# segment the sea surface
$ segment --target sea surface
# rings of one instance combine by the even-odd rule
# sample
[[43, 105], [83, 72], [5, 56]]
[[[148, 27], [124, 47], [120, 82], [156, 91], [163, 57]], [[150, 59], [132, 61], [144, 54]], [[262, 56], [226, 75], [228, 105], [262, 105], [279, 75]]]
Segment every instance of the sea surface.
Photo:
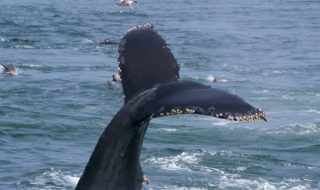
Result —
[[[107, 82], [117, 71], [118, 45], [106, 45], [98, 43], [107, 38], [116, 41], [131, 27], [142, 24], [151, 23], [168, 44], [179, 64], [181, 79], [194, 81], [238, 95], [251, 104], [262, 109], [267, 114], [268, 122], [260, 121], [252, 123], [234, 122], [201, 115], [185, 115], [165, 117], [152, 120], [144, 140], [141, 163], [145, 175], [151, 180], [151, 184], [142, 186], [144, 190], [175, 189], [179, 190], [228, 189], [293, 190], [320, 189], [320, 0], [138, 0], [133, 12], [129, 7], [118, 7], [115, 0], [70, 1], [46, 0], [0, 0], [0, 64], [14, 64], [18, 70], [18, 76], [0, 74], [0, 190], [31, 190], [74, 189], [81, 175], [101, 133], [123, 104], [121, 83], [108, 87]], [[214, 76], [227, 78], [229, 82], [213, 83]], [[13, 42], [13, 38], [27, 39], [27, 42]]]

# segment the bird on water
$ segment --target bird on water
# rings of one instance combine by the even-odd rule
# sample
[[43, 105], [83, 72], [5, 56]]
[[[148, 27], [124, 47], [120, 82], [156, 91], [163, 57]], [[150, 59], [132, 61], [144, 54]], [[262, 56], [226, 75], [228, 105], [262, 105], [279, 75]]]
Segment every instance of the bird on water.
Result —
[[136, 3], [137, 3], [137, 1], [127, 0], [118, 0], [120, 1], [116, 4], [119, 6], [130, 6], [131, 10], [134, 11], [134, 9], [132, 5]]

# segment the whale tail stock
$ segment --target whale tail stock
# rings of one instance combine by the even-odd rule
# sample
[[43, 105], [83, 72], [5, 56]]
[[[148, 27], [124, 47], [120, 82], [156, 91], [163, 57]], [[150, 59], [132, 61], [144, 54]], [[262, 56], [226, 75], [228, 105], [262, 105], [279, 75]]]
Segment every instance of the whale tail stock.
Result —
[[155, 117], [184, 114], [202, 114], [230, 120], [243, 121], [255, 121], [261, 119], [267, 120], [265, 113], [249, 104], [237, 96], [221, 90], [216, 89], [191, 81], [179, 81], [179, 67], [174, 57], [164, 41], [151, 27], [145, 26], [139, 26], [131, 29], [122, 37], [119, 46], [118, 70], [121, 77], [123, 89], [125, 96], [125, 104], [115, 116], [102, 134], [80, 179], [76, 189], [141, 189], [144, 177], [140, 164], [140, 154], [144, 136], [150, 120]]

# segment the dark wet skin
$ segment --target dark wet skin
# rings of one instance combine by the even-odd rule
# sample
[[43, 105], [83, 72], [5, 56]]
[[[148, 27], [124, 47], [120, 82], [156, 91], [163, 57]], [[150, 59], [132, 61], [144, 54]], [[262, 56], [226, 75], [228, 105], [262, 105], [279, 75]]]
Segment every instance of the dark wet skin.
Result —
[[76, 188], [77, 190], [84, 189], [129, 189], [141, 189], [144, 178], [140, 163], [140, 157], [141, 149], [145, 133], [148, 127], [149, 121], [154, 117], [184, 114], [203, 114], [225, 119], [243, 121], [253, 121], [261, 119], [267, 120], [264, 112], [252, 106], [236, 95], [191, 81], [179, 81], [179, 67], [174, 57], [164, 41], [152, 28], [145, 26], [139, 26], [128, 31], [121, 40], [119, 46], [118, 70], [121, 77], [123, 89], [125, 96], [125, 104], [112, 120], [101, 136]]

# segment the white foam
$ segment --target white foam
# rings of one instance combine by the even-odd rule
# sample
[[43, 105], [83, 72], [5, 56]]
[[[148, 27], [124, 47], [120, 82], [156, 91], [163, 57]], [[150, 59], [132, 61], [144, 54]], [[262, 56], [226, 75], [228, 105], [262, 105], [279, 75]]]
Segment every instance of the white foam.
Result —
[[230, 121], [221, 119], [217, 119], [216, 121], [211, 123], [211, 125], [214, 125], [223, 126], [227, 125], [231, 123]]
[[267, 132], [269, 134], [293, 134], [298, 135], [313, 134], [320, 133], [320, 129], [316, 124], [312, 123], [298, 124], [300, 123], [293, 123], [286, 126], [284, 126], [280, 127], [276, 130], [273, 129]]
[[287, 71], [274, 70], [275, 71], [271, 71], [271, 73], [276, 74], [282, 74], [286, 72]]
[[161, 169], [177, 171], [179, 170], [184, 171], [191, 171], [191, 170], [188, 166], [188, 164], [196, 164], [199, 162], [199, 158], [201, 155], [202, 154], [195, 152], [191, 153], [185, 152], [183, 152], [179, 155], [175, 156], [157, 157], [159, 158], [153, 157], [152, 157], [146, 160], [145, 162], [148, 162], [158, 166], [160, 166]]
[[43, 67], [43, 65], [41, 64], [22, 64], [22, 66], [33, 67]]
[[[168, 190], [168, 189], [171, 190], [205, 190], [208, 188], [202, 188], [188, 187], [184, 187], [178, 186], [180, 187], [176, 186], [166, 186], [162, 187], [155, 187], [155, 189]], [[147, 189], [153, 190], [152, 186], [151, 188], [149, 188]]]
[[247, 169], [247, 167], [237, 167], [233, 170], [238, 171], [243, 171]]
[[288, 189], [293, 190], [301, 190], [310, 189], [310, 185], [308, 184], [301, 184], [303, 183], [301, 180], [297, 179], [286, 179], [280, 182], [271, 182], [267, 180], [261, 178], [253, 179], [242, 179], [238, 176], [240, 175], [232, 174], [227, 174], [219, 178], [219, 180], [218, 184], [211, 184], [212, 186], [217, 187], [220, 189], [231, 189], [229, 188], [245, 189], [256, 190], [254, 189], [261, 190], [284, 190]]
[[262, 75], [266, 77], [269, 77], [271, 75], [279, 75], [287, 72], [285, 71], [277, 70], [273, 70], [271, 71], [263, 72]]
[[314, 113], [320, 114], [320, 111], [318, 110], [312, 109], [310, 109], [305, 112]]
[[33, 49], [34, 47], [27, 45], [16, 45], [15, 48], [29, 49]]
[[[55, 187], [59, 186], [60, 187], [70, 187], [75, 188], [79, 180], [79, 177], [74, 176], [53, 168], [49, 169], [51, 170], [45, 172], [40, 176], [37, 177], [32, 181], [30, 183], [36, 186], [40, 189], [51, 189], [53, 185]], [[47, 186], [49, 185], [47, 184], [52, 184], [52, 186], [51, 185]]]
[[215, 78], [214, 76], [210, 75], [208, 75], [206, 79], [209, 81], [213, 82]]
[[178, 130], [174, 128], [161, 128], [163, 129], [159, 129], [167, 132], [174, 132]]
[[82, 41], [81, 39], [81, 44], [91, 44], [96, 43], [92, 40], [88, 39], [83, 39]]
[[306, 168], [310, 170], [317, 169], [316, 167], [306, 166], [300, 165], [300, 166], [293, 164], [289, 162], [283, 165], [285, 165], [285, 166], [297, 168], [298, 167]]

